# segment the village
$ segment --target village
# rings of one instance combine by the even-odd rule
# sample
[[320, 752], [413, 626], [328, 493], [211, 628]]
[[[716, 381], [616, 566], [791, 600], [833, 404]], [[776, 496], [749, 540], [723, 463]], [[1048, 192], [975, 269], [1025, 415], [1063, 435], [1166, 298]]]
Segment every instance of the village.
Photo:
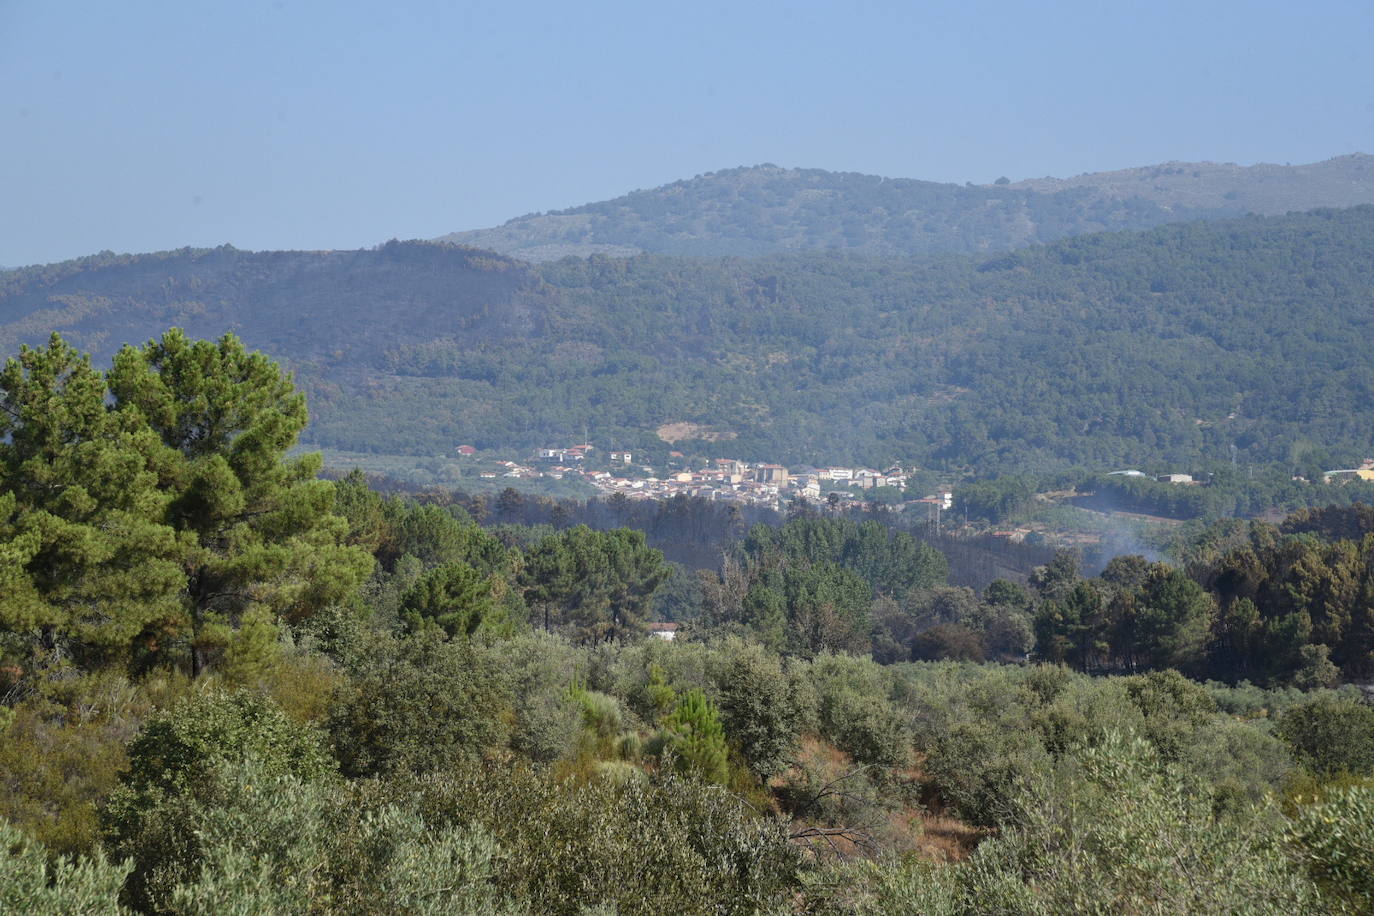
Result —
[[[826, 501], [833, 505], [861, 504], [880, 496], [895, 508], [922, 506], [932, 513], [952, 508], [952, 492], [940, 492], [913, 499], [906, 495], [909, 473], [900, 466], [877, 469], [865, 467], [789, 467], [769, 462], [749, 462], [734, 458], [690, 461], [682, 452], [670, 452], [666, 467], [653, 467], [628, 450], [612, 450], [603, 458], [591, 444], [581, 444], [565, 447], [539, 448], [525, 463], [509, 460], [497, 461], [476, 476], [488, 479], [510, 478], [514, 480], [582, 480], [606, 496], [618, 495], [634, 500], [662, 500], [685, 496], [777, 509], [794, 500]], [[458, 446], [459, 457], [472, 458], [478, 453], [472, 446]]]
[[[1072, 488], [1035, 495], [1036, 509], [1075, 505], [1077, 514], [1067, 523], [1062, 515], [1044, 519], [992, 520], [976, 511], [971, 523], [967, 505], [955, 519], [953, 486], [939, 484], [939, 478], [916, 467], [787, 466], [768, 461], [752, 462], [730, 457], [690, 456], [678, 451], [655, 452], [653, 457], [630, 449], [606, 450], [586, 444], [538, 448], [519, 460], [509, 450], [499, 458], [467, 445], [457, 447], [463, 476], [481, 478], [497, 486], [534, 487], [566, 480], [605, 498], [666, 501], [682, 496], [779, 511], [802, 502], [815, 503], [830, 511], [877, 508], [904, 515], [934, 531], [981, 533], [1015, 543], [1031, 540], [1080, 549], [1092, 548], [1124, 521], [1178, 524], [1169, 511], [1096, 502]], [[1134, 469], [1105, 472], [1105, 478], [1140, 478], [1186, 490], [1206, 484], [1187, 472], [1149, 473]], [[1374, 461], [1365, 461], [1355, 468], [1327, 472], [1322, 479], [1329, 484], [1347, 480], [1374, 481]]]

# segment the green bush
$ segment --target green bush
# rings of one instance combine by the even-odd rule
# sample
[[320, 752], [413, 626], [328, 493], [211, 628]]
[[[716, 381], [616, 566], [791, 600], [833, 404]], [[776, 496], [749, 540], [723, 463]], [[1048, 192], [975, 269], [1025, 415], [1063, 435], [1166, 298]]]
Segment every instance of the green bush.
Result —
[[915, 916], [956, 916], [969, 911], [960, 906], [956, 867], [936, 864], [909, 857], [886, 856], [878, 859], [862, 858], [836, 861], [804, 874], [802, 879], [807, 913], [816, 916], [892, 916], [897, 913]]
[[1178, 913], [1283, 914], [1324, 911], [1312, 885], [1281, 848], [1278, 813], [1270, 806], [1217, 817], [1207, 787], [1183, 771], [1167, 765], [1148, 741], [1112, 732], [1095, 747], [1074, 749], [1012, 792], [1016, 825], [983, 842], [967, 862], [938, 866], [909, 857], [835, 863], [803, 877], [807, 913], [873, 916], [901, 913], [942, 916], [970, 914], [1167, 914]]
[[129, 768], [103, 810], [108, 847], [114, 855], [132, 860], [134, 866], [126, 886], [127, 900], [137, 908], [159, 910], [168, 906], [172, 889], [200, 870], [204, 861], [204, 839], [199, 830], [199, 812], [230, 803], [239, 792], [224, 776], [226, 769], [249, 763], [264, 779], [288, 775], [305, 781], [329, 778], [335, 769], [316, 728], [292, 722], [267, 697], [247, 692], [210, 691], [189, 696], [168, 712], [154, 717], [129, 747]]
[[80, 859], [56, 856], [4, 819], [0, 817], [0, 911], [38, 916], [67, 916], [72, 913], [87, 916], [114, 916], [129, 913], [118, 902], [120, 889], [131, 867], [129, 863], [110, 864], [98, 850], [92, 857]]
[[699, 781], [675, 778], [562, 780], [516, 765], [435, 776], [374, 787], [382, 803], [392, 799], [418, 806], [418, 813], [433, 830], [452, 823], [478, 825], [497, 838], [496, 881], [513, 899], [524, 900], [534, 913], [572, 916], [602, 905], [620, 916], [657, 916], [661, 914], [750, 914], [776, 911], [791, 900], [801, 863], [797, 849], [789, 842], [784, 824], [770, 817], [759, 817], [728, 791]]
[[439, 633], [426, 632], [399, 639], [379, 637], [371, 652], [356, 660], [350, 683], [338, 694], [329, 718], [332, 745], [346, 776], [365, 776], [443, 769], [509, 743], [513, 715], [508, 685], [502, 673], [485, 653], [466, 642], [445, 642]]
[[[713, 675], [720, 653], [716, 646], [704, 643], [648, 639], [613, 650], [613, 656], [605, 659], [605, 676], [601, 683], [591, 685], [623, 699], [629, 709], [646, 722], [655, 722], [672, 709], [672, 705], [663, 708], [659, 686], [666, 686], [678, 695], [695, 688], [715, 692]], [[596, 682], [594, 673], [589, 681]]]
[[581, 728], [580, 709], [569, 688], [577, 681], [586, 667], [586, 648], [572, 646], [566, 639], [541, 631], [535, 631], [475, 648], [489, 665], [501, 672], [509, 687], [515, 715], [510, 741], [515, 751], [533, 761], [547, 763], [574, 753]]
[[725, 731], [755, 775], [764, 780], [785, 768], [794, 758], [799, 740], [800, 714], [780, 658], [757, 645], [738, 641], [730, 641], [719, 648], [712, 660], [711, 671]]
[[71, 855], [91, 853], [99, 841], [98, 805], [115, 787], [127, 762], [126, 745], [152, 706], [149, 691], [137, 688], [115, 672], [81, 677], [65, 677], [39, 686], [39, 693], [12, 707], [1, 707], [11, 718], [7, 729], [0, 733], [0, 818], [6, 818], [54, 853]]
[[910, 736], [900, 715], [888, 701], [863, 695], [853, 690], [840, 690], [823, 698], [821, 710], [822, 731], [835, 745], [859, 762], [894, 767], [905, 765], [910, 758]]
[[507, 904], [493, 879], [497, 847], [485, 830], [452, 824], [433, 830], [406, 805], [361, 808], [350, 793], [326, 784], [305, 782], [293, 776], [269, 777], [251, 762], [239, 767], [224, 766], [216, 776], [228, 790], [220, 803], [198, 807], [193, 816], [204, 855], [199, 872], [186, 877], [167, 894], [169, 912], [210, 916], [225, 912], [253, 913], [424, 914], [462, 913], [477, 916], [523, 913], [525, 908]]
[[1171, 669], [1128, 678], [1124, 681], [1127, 694], [1143, 717], [1142, 736], [1148, 740], [1166, 761], [1175, 762], [1181, 758], [1185, 746], [1196, 732], [1212, 720], [1217, 710], [1215, 702], [1205, 687]]
[[1280, 717], [1275, 727], [1275, 734], [1287, 743], [1298, 761], [1320, 775], [1328, 777], [1344, 771], [1354, 774], [1374, 774], [1374, 705], [1324, 694], [1291, 708]]
[[927, 785], [960, 817], [978, 826], [994, 826], [1011, 820], [1015, 810], [1012, 800], [1019, 786], [1049, 765], [1051, 755], [1027, 705], [1028, 692], [1020, 680], [1024, 675], [1011, 669], [938, 663], [902, 669], [910, 679], [906, 703], [912, 726], [914, 748], [925, 757], [922, 767]]
[[1374, 913], [1374, 787], [1364, 785], [1338, 788], [1324, 794], [1318, 802], [1302, 807], [1292, 820], [1286, 835], [1293, 851], [1334, 910], [1355, 913]]
[[1015, 828], [981, 846], [962, 874], [963, 896], [979, 912], [1099, 913], [1118, 912], [1171, 913], [1312, 913], [1317, 903], [1310, 884], [1277, 845], [1276, 811], [1271, 808], [1218, 817], [1213, 812], [1211, 792], [1194, 777], [1167, 764], [1148, 741], [1113, 732], [1100, 745], [1070, 753], [1052, 769], [1023, 787], [1015, 798], [1020, 811]]
[[816, 724], [821, 735], [859, 762], [890, 766], [902, 766], [909, 759], [910, 737], [903, 718], [890, 700], [896, 684], [891, 671], [867, 658], [845, 655], [822, 654], [798, 673], [801, 678], [812, 682], [815, 690]]

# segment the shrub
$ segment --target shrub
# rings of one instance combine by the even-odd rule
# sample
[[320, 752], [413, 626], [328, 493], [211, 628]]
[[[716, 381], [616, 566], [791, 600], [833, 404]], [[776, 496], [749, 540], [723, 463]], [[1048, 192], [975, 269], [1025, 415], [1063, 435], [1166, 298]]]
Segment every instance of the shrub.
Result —
[[1363, 785], [1338, 788], [1328, 792], [1316, 803], [1302, 807], [1289, 826], [1285, 836], [1297, 857], [1334, 909], [1360, 913], [1374, 912], [1374, 787]]
[[99, 841], [98, 804], [117, 786], [120, 772], [127, 764], [126, 745], [149, 710], [150, 698], [116, 673], [73, 679], [57, 685], [44, 685], [44, 695], [33, 696], [9, 710], [11, 720], [0, 738], [0, 818], [6, 818], [53, 852], [68, 855], [91, 853]]
[[918, 634], [912, 644], [911, 657], [916, 660], [934, 661], [944, 659], [963, 661], [982, 661], [987, 657], [982, 635], [960, 624], [952, 623], [940, 623]]
[[764, 780], [784, 769], [792, 760], [799, 744], [800, 716], [787, 676], [778, 657], [755, 644], [733, 641], [723, 646], [712, 661], [712, 676], [719, 700], [721, 716], [727, 734], [755, 775]]
[[129, 864], [110, 864], [98, 850], [90, 857], [81, 860], [55, 855], [0, 817], [0, 911], [38, 916], [61, 916], [78, 913], [84, 916], [112, 916], [129, 912], [118, 904], [120, 888], [130, 868]]
[[488, 657], [466, 642], [445, 642], [439, 633], [427, 632], [400, 639], [380, 638], [372, 651], [355, 663], [352, 682], [339, 692], [329, 719], [330, 738], [345, 775], [366, 776], [440, 769], [479, 758], [485, 751], [508, 744], [513, 714], [507, 683]]
[[1077, 750], [1017, 794], [1017, 827], [980, 846], [962, 877], [964, 901], [976, 901], [982, 912], [1104, 913], [1109, 912], [1283, 914], [1314, 911], [1313, 888], [1276, 845], [1275, 810], [1268, 808], [1238, 816], [1216, 817], [1208, 788], [1165, 762], [1149, 742], [1113, 731], [1098, 746]]
[[915, 749], [925, 757], [922, 767], [925, 780], [938, 796], [962, 818], [978, 826], [995, 826], [1012, 818], [1015, 809], [1012, 800], [1020, 785], [1047, 766], [1051, 757], [1026, 705], [1027, 689], [1011, 669], [940, 664], [913, 666], [909, 674], [916, 676], [908, 701]]
[[867, 659], [853, 656], [823, 654], [798, 672], [800, 678], [811, 680], [814, 686], [817, 724], [821, 735], [861, 763], [897, 766], [904, 764], [909, 757], [910, 737], [901, 716], [891, 703], [894, 681], [891, 671]]
[[458, 913], [484, 916], [524, 911], [503, 901], [493, 878], [496, 845], [487, 831], [453, 823], [433, 830], [410, 807], [392, 804], [362, 809], [348, 792], [326, 784], [305, 782], [293, 776], [268, 777], [253, 761], [240, 766], [222, 765], [215, 777], [227, 789], [220, 803], [197, 807], [193, 815], [203, 855], [200, 871], [186, 877], [166, 894], [171, 912], [211, 916], [227, 910], [246, 913], [425, 914]]
[[1320, 775], [1331, 776], [1343, 771], [1358, 774], [1374, 774], [1374, 706], [1326, 694], [1292, 707], [1281, 716], [1275, 726], [1275, 734], [1287, 743], [1298, 761]]
[[168, 712], [152, 718], [128, 748], [130, 767], [103, 811], [109, 847], [115, 855], [132, 859], [134, 866], [125, 889], [129, 902], [139, 909], [157, 909], [168, 905], [172, 888], [200, 870], [203, 862], [203, 838], [198, 831], [198, 811], [229, 803], [236, 795], [235, 787], [224, 779], [225, 766], [249, 764], [266, 779], [287, 775], [306, 781], [326, 778], [335, 771], [317, 729], [293, 722], [267, 698], [254, 693], [213, 691], [191, 695]]
[[495, 767], [376, 786], [382, 803], [394, 799], [413, 806], [432, 830], [456, 823], [478, 825], [494, 836], [501, 852], [495, 859], [495, 882], [535, 913], [574, 916], [599, 905], [621, 916], [657, 916], [661, 914], [750, 914], [779, 911], [789, 902], [801, 863], [781, 821], [754, 815], [740, 800], [719, 787], [669, 776], [650, 779], [595, 778], [588, 782], [550, 779], [547, 774], [521, 767]]
[[566, 639], [541, 631], [536, 631], [476, 648], [490, 665], [501, 672], [509, 686], [515, 714], [510, 741], [515, 751], [536, 762], [551, 762], [574, 753], [581, 729], [580, 709], [568, 688], [578, 680], [581, 669], [586, 667], [586, 650], [569, 644]]
[[1177, 762], [1195, 733], [1213, 719], [1217, 710], [1216, 703], [1205, 687], [1173, 670], [1163, 670], [1128, 678], [1125, 682], [1127, 694], [1143, 717], [1142, 735], [1154, 746], [1166, 761]]

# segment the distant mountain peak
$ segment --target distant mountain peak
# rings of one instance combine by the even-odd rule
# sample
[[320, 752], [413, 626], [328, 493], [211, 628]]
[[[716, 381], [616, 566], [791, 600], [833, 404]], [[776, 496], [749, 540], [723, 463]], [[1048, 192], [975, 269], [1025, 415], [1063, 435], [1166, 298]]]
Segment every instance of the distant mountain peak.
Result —
[[1345, 207], [1374, 201], [1374, 156], [1357, 152], [1310, 164], [1288, 165], [1265, 163], [1244, 166], [1233, 163], [1171, 161], [1155, 165], [1079, 175], [1065, 179], [1049, 177], [1015, 182], [1006, 187], [1047, 193], [1086, 188], [1118, 198], [1139, 197], [1173, 205], [1181, 204], [1271, 214], [1322, 207]]
[[1097, 231], [1147, 228], [1168, 222], [1374, 203], [1374, 156], [1356, 153], [1312, 164], [1292, 166], [1177, 161], [1065, 179], [1045, 178], [977, 186], [762, 164], [717, 170], [610, 200], [515, 218], [495, 228], [452, 233], [437, 239], [496, 251], [530, 261], [548, 261], [571, 255], [628, 256], [644, 252], [696, 256], [755, 256], [788, 251], [837, 249], [884, 256], [1003, 250]]

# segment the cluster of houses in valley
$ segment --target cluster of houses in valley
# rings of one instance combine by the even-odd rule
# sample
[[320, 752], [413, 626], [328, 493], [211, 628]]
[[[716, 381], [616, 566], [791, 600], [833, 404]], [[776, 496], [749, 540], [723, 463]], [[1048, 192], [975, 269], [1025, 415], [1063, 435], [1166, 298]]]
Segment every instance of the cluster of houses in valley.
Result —
[[[526, 463], [503, 461], [479, 475], [486, 478], [536, 479], [541, 478], [584, 480], [605, 495], [621, 494], [630, 499], [669, 499], [679, 495], [780, 508], [782, 503], [796, 499], [859, 502], [865, 500], [865, 492], [882, 486], [905, 490], [909, 476], [900, 466], [881, 470], [864, 467], [802, 467], [793, 469], [771, 462], [752, 463], [732, 458], [717, 458], [700, 468], [690, 468], [682, 453], [670, 453], [670, 467], [661, 470], [637, 461], [631, 450], [610, 450], [608, 460], [590, 460], [594, 449], [588, 444], [556, 448], [542, 448]], [[952, 493], [942, 492], [912, 502], [948, 510], [952, 503]], [[458, 453], [469, 456], [475, 451], [463, 445]]]

